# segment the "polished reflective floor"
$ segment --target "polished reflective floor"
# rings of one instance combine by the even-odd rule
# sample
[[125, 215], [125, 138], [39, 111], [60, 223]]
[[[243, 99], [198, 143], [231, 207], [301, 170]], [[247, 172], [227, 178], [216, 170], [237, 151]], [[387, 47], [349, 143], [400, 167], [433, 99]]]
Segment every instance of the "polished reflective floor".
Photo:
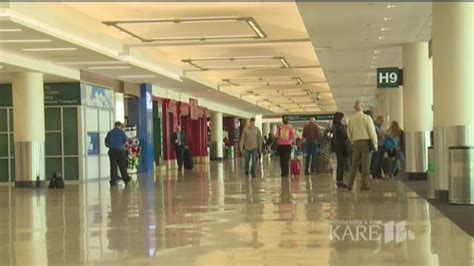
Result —
[[474, 265], [474, 240], [447, 218], [399, 181], [371, 181], [371, 191], [353, 192], [336, 188], [332, 175], [283, 179], [279, 178], [278, 161], [265, 159], [260, 169], [261, 178], [249, 179], [243, 176], [241, 161], [212, 162], [206, 165], [196, 165], [194, 171], [179, 175], [174, 171], [160, 171], [153, 177], [140, 176], [137, 181], [125, 188], [110, 189], [107, 180], [67, 186], [65, 190], [34, 190], [0, 187], [0, 265], [263, 265]]

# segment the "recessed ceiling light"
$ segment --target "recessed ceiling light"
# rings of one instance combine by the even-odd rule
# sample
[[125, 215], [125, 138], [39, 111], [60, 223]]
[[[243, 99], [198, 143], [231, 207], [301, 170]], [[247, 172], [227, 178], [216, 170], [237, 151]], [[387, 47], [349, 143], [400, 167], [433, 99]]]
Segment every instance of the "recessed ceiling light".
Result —
[[152, 78], [157, 76], [155, 75], [121, 75], [117, 77], [121, 78]]
[[371, 58], [376, 59], [378, 58], [378, 56], [374, 56]]
[[1, 40], [0, 38], [0, 43], [39, 43], [50, 42], [53, 40], [47, 39], [13, 39]]
[[384, 17], [384, 21], [391, 21], [392, 19], [392, 17]]
[[131, 67], [129, 66], [90, 66], [92, 67], [88, 67], [88, 69], [93, 70], [106, 70], [123, 69], [128, 69]]
[[384, 32], [389, 30], [389, 28], [385, 27], [381, 28], [380, 27], [380, 31]]
[[379, 41], [380, 40], [383, 40], [385, 38], [382, 36], [378, 36]]
[[394, 8], [397, 6], [394, 4], [389, 4], [385, 6], [388, 8]]
[[78, 49], [74, 47], [59, 47], [57, 48], [26, 48], [22, 49], [23, 51], [28, 52], [36, 52], [53, 51], [74, 51]]
[[4, 29], [0, 29], [0, 32], [20, 32], [23, 30], [21, 29], [13, 28], [7, 29], [9, 28], [2, 28]]
[[379, 54], [381, 52], [378, 50], [374, 50], [374, 54]]

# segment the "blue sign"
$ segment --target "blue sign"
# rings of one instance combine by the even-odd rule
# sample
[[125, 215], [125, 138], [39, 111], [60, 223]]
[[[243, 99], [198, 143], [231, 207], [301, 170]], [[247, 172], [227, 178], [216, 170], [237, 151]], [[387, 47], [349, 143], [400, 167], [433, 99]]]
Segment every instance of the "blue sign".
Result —
[[88, 132], [87, 135], [87, 154], [90, 155], [99, 155], [99, 133], [97, 132]]

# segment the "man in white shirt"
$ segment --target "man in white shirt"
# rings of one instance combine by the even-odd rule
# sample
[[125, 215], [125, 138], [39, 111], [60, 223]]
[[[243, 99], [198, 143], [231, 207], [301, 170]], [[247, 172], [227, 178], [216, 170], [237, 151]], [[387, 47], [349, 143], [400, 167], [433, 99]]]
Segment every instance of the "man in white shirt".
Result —
[[357, 100], [354, 105], [355, 113], [350, 117], [348, 125], [348, 136], [353, 145], [352, 164], [349, 174], [349, 178], [348, 189], [351, 190], [354, 184], [355, 178], [359, 168], [359, 165], [362, 165], [362, 177], [361, 190], [369, 190], [367, 182], [370, 172], [371, 153], [378, 148], [378, 141], [374, 123], [371, 117], [363, 113], [363, 103]]

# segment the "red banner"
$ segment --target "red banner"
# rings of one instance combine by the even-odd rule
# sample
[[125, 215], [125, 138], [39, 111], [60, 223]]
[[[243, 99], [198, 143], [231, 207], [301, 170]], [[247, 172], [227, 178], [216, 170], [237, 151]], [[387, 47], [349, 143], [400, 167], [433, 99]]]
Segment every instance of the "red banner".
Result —
[[199, 117], [199, 110], [198, 101], [199, 100], [190, 98], [189, 101], [189, 115], [190, 119], [195, 120], [197, 120]]

